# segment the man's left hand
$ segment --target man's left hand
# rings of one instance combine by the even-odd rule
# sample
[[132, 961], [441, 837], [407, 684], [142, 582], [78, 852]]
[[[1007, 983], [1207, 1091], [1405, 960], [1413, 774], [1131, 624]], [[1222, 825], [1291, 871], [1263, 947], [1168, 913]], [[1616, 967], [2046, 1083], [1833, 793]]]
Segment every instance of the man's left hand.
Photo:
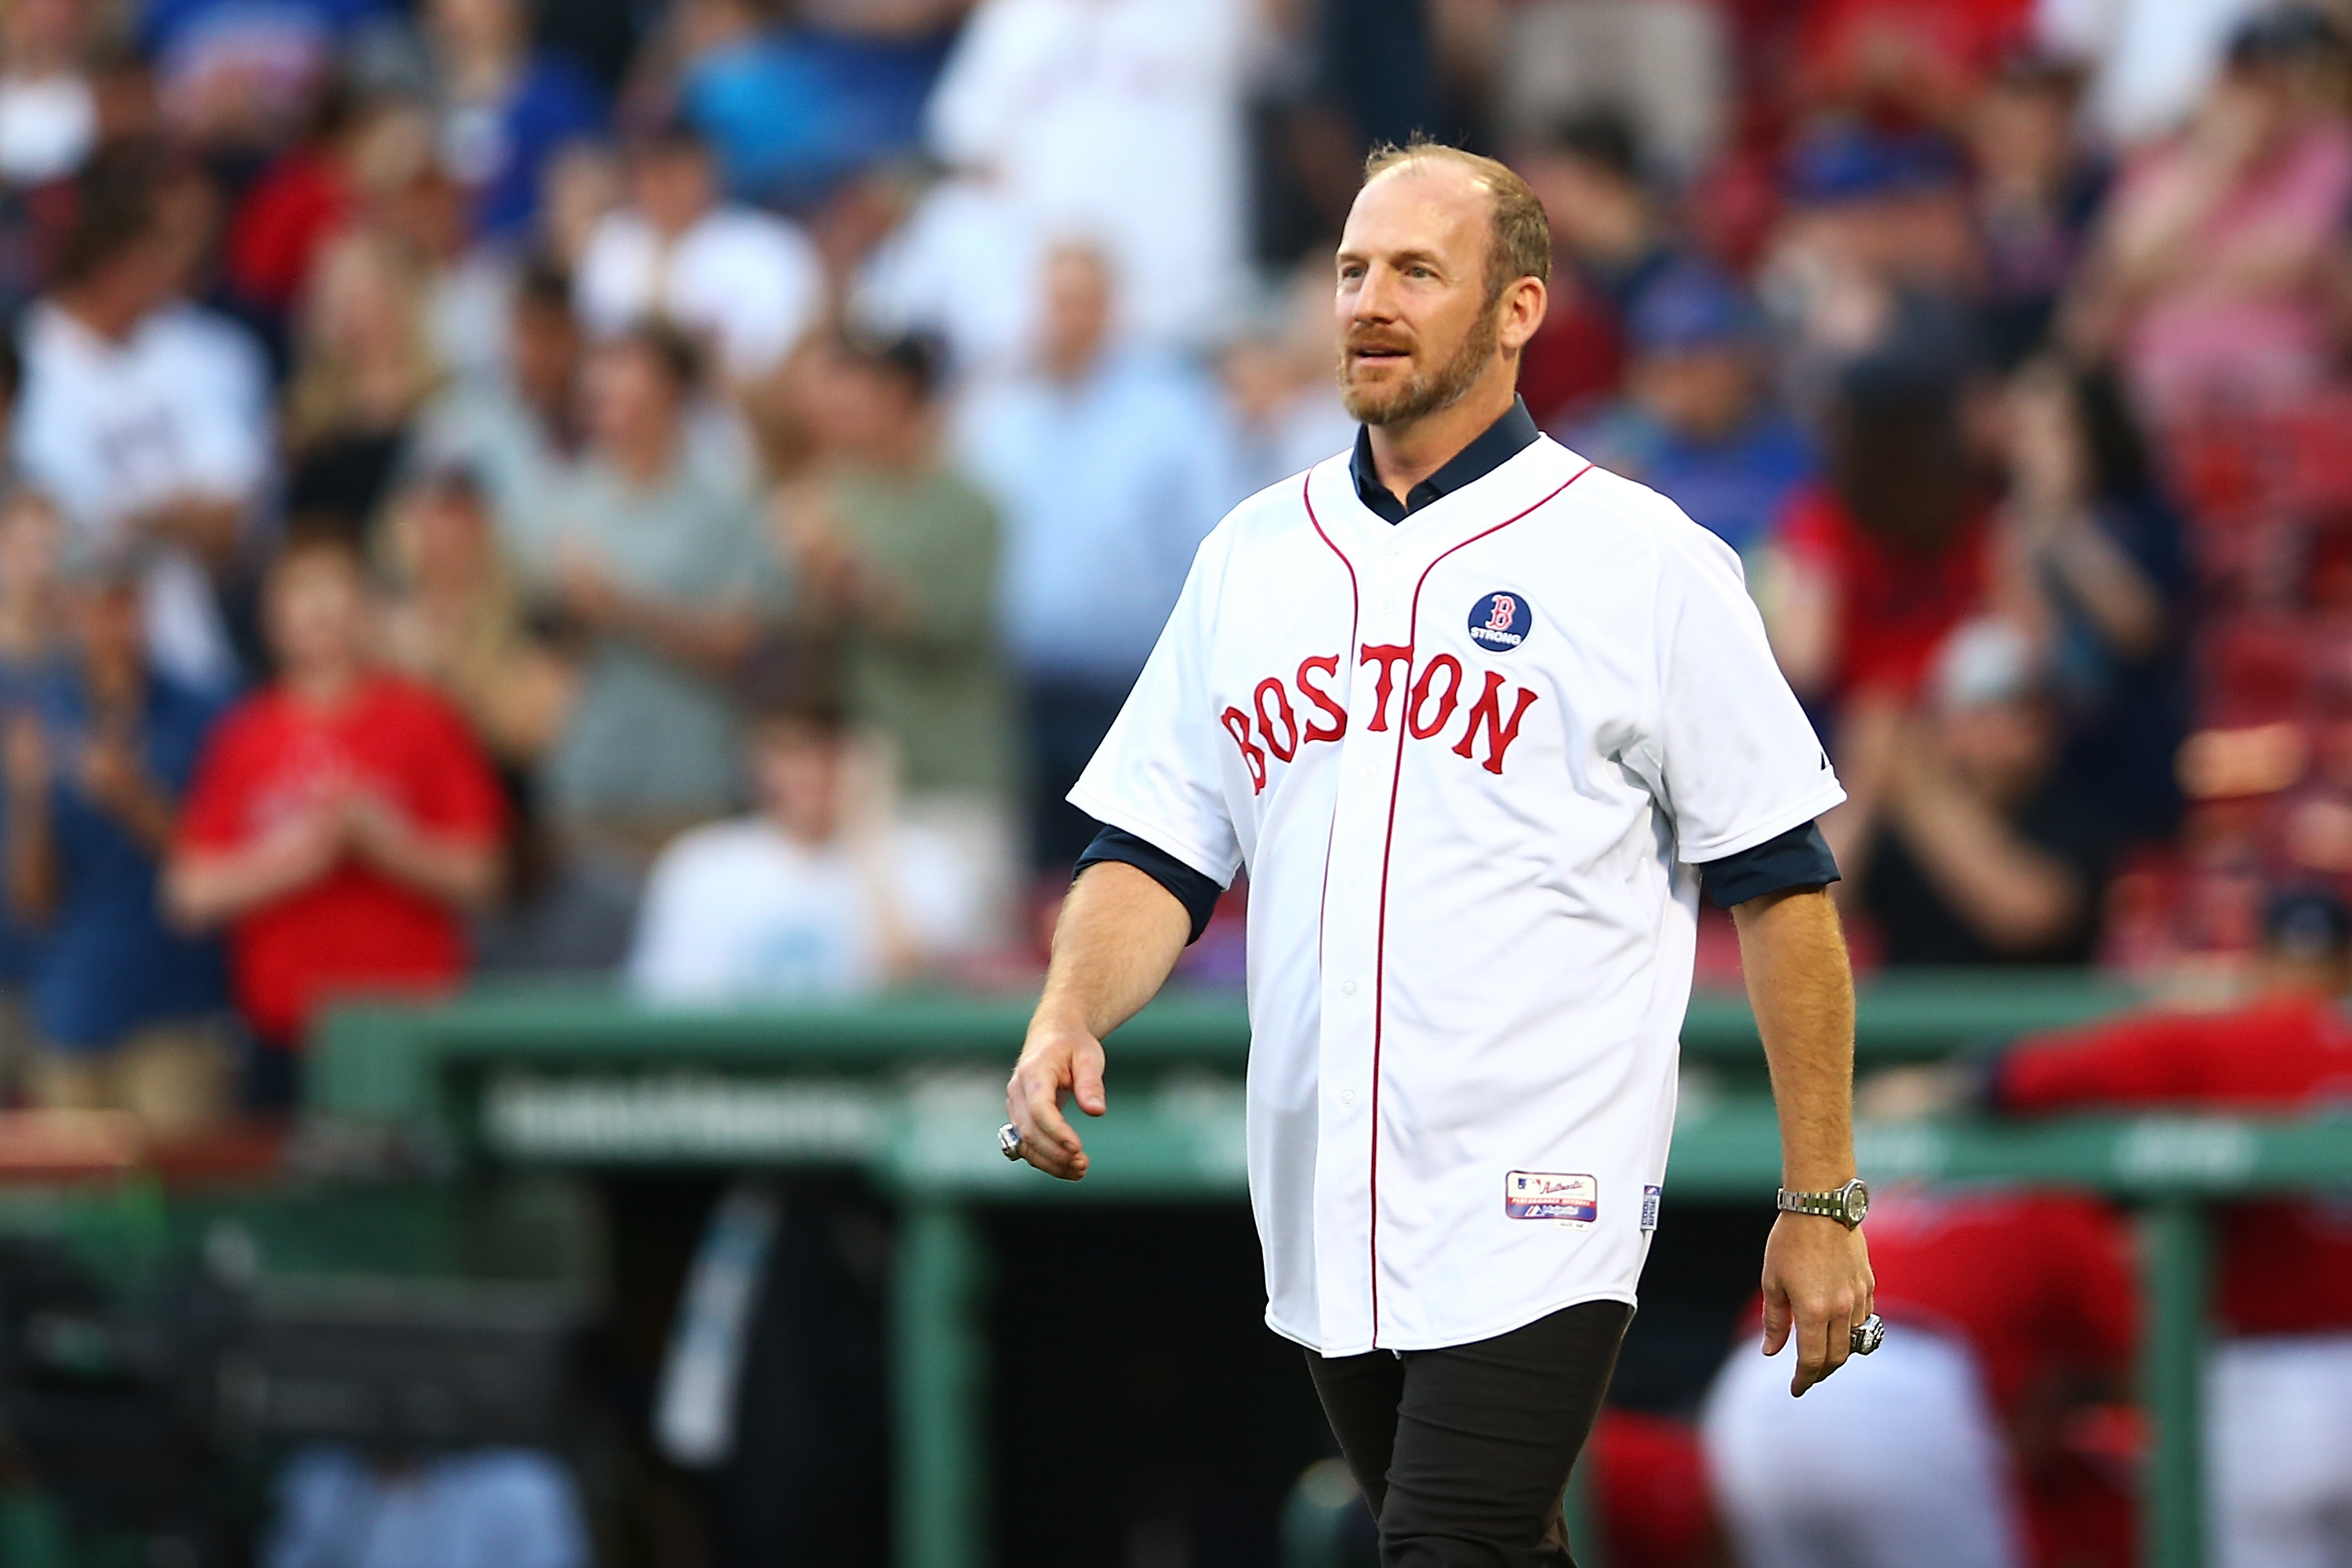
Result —
[[1863, 1234], [1828, 1217], [1782, 1213], [1767, 1241], [1762, 1277], [1765, 1330], [1762, 1352], [1769, 1358], [1794, 1338], [1799, 1358], [1790, 1393], [1798, 1397], [1842, 1366], [1852, 1352], [1852, 1330], [1872, 1313], [1874, 1301], [1874, 1282]]

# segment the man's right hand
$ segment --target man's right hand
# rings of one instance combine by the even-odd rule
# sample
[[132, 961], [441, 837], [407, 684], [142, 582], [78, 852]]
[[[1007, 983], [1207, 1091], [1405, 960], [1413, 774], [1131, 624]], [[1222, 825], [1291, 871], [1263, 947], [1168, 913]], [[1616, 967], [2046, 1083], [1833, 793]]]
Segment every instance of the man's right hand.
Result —
[[1042, 1015], [1034, 1020], [1007, 1088], [1007, 1115], [1021, 1135], [1021, 1157], [1037, 1169], [1067, 1181], [1082, 1179], [1088, 1164], [1082, 1142], [1062, 1113], [1062, 1098], [1069, 1095], [1087, 1115], [1099, 1117], [1108, 1110], [1103, 1081], [1105, 1054], [1101, 1042], [1080, 1023], [1049, 1019]]

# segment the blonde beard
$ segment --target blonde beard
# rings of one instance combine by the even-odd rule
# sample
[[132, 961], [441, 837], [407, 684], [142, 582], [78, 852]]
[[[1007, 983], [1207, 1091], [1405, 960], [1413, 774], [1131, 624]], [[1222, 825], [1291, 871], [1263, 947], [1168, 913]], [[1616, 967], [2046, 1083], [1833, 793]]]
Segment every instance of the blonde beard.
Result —
[[1452, 356], [1433, 373], [1413, 374], [1402, 385], [1383, 395], [1355, 386], [1350, 374], [1351, 365], [1343, 344], [1337, 369], [1337, 377], [1343, 405], [1349, 416], [1368, 426], [1412, 423], [1458, 403], [1477, 383], [1498, 349], [1501, 300], [1497, 300], [1474, 323]]

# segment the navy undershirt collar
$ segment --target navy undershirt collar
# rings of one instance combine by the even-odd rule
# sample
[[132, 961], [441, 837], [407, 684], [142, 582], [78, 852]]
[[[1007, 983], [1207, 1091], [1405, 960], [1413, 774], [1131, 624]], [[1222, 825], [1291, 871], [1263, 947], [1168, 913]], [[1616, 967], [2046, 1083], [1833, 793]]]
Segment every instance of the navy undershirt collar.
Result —
[[1512, 407], [1473, 441], [1410, 491], [1402, 502], [1382, 484], [1377, 474], [1367, 429], [1360, 426], [1350, 463], [1351, 476], [1359, 497], [1367, 509], [1393, 525], [1444, 495], [1465, 487], [1495, 470], [1539, 438], [1540, 432], [1522, 399], [1515, 398]]

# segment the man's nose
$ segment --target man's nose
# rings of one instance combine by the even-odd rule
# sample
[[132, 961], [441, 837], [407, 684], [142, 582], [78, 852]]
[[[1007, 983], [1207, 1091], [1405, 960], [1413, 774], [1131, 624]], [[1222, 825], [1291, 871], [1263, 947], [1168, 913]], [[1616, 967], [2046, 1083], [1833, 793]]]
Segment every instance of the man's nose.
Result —
[[1393, 274], [1380, 267], [1369, 268], [1355, 291], [1346, 314], [1351, 323], [1389, 321], [1396, 318]]

